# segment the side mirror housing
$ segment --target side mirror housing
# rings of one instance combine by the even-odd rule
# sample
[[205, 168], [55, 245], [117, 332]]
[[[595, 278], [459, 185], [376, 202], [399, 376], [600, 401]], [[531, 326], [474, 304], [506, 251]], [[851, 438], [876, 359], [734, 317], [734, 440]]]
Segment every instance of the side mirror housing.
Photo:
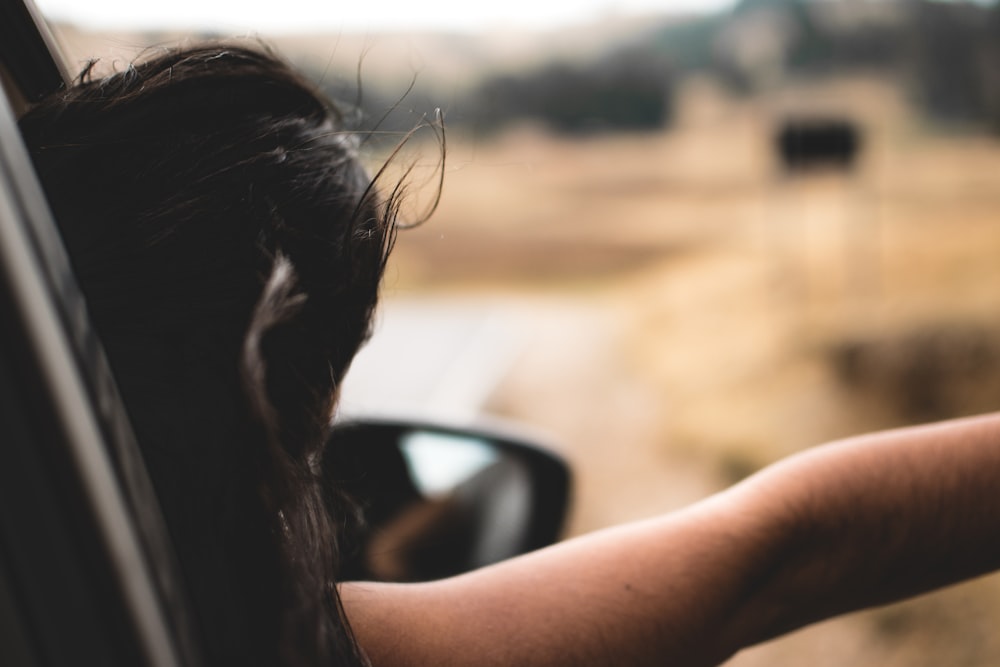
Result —
[[336, 424], [324, 456], [321, 469], [328, 494], [346, 494], [358, 506], [358, 521], [348, 523], [340, 567], [343, 580], [420, 581], [442, 578], [494, 563], [553, 543], [560, 537], [570, 490], [570, 472], [564, 460], [541, 444], [510, 428], [480, 426], [469, 428], [433, 422], [383, 419], [359, 419]]

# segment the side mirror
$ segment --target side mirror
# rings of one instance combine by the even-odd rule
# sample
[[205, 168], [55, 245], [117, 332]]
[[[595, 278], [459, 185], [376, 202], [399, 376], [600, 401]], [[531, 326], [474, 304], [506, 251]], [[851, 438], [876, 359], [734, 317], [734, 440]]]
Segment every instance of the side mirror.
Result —
[[336, 425], [322, 462], [322, 475], [330, 494], [346, 494], [359, 506], [359, 520], [348, 524], [340, 576], [344, 580], [423, 581], [459, 574], [551, 544], [559, 538], [566, 510], [570, 485], [569, 466], [556, 454], [505, 429], [455, 427], [438, 423], [382, 420], [354, 420]]

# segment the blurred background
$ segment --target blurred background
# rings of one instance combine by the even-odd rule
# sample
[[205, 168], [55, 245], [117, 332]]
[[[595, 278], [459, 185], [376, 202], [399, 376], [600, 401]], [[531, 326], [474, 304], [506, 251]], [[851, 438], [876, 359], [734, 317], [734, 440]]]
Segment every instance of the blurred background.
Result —
[[[345, 409], [406, 409], [462, 418], [484, 412], [521, 420], [550, 432], [572, 464], [578, 480], [570, 534], [677, 508], [724, 487], [784, 455], [853, 433], [994, 410], [1000, 400], [1000, 9], [996, 4], [913, 0], [743, 0], [737, 3], [509, 3], [484, 9], [364, 3], [368, 13], [290, 0], [272, 3], [172, 3], [162, 7], [50, 1], [38, 4], [52, 19], [72, 63], [99, 56], [102, 67], [122, 67], [142, 49], [231, 34], [272, 44], [348, 107], [373, 152], [373, 165], [440, 107], [448, 130], [443, 196], [432, 220], [401, 235], [386, 282], [381, 332], [352, 372]], [[1000, 665], [1000, 579], [992, 577], [922, 599], [833, 621], [740, 654], [729, 665], [977, 666]], [[397, 164], [413, 166], [408, 215], [415, 220], [435, 197], [441, 141], [425, 127], [414, 134]]]

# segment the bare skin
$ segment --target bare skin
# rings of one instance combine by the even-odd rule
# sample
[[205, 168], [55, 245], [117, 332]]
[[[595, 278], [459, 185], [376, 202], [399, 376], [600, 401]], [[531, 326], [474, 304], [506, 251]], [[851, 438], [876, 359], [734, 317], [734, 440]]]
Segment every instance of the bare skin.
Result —
[[908, 597], [1000, 568], [1000, 503], [995, 502], [1000, 470], [1000, 414], [859, 437], [818, 447], [780, 462], [721, 494], [664, 517], [605, 530], [462, 576], [426, 584], [343, 583], [340, 588], [344, 605], [360, 643], [375, 667], [440, 666], [712, 665], [753, 644], [831, 616]]

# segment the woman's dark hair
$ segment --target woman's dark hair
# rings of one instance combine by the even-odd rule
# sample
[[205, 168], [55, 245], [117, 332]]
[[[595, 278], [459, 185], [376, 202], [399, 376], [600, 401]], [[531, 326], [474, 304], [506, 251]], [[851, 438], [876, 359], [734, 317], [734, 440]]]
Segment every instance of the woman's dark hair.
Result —
[[104, 344], [158, 494], [193, 598], [212, 664], [271, 665], [364, 664], [335, 595], [336, 527], [352, 512], [345, 500], [331, 517], [316, 475], [341, 379], [368, 333], [385, 263], [395, 235], [395, 201], [381, 199], [357, 156], [358, 141], [337, 110], [280, 60], [261, 50], [230, 45], [170, 50], [102, 79], [85, 72], [77, 84], [38, 104], [21, 119], [21, 127], [84, 292], [92, 319]]

